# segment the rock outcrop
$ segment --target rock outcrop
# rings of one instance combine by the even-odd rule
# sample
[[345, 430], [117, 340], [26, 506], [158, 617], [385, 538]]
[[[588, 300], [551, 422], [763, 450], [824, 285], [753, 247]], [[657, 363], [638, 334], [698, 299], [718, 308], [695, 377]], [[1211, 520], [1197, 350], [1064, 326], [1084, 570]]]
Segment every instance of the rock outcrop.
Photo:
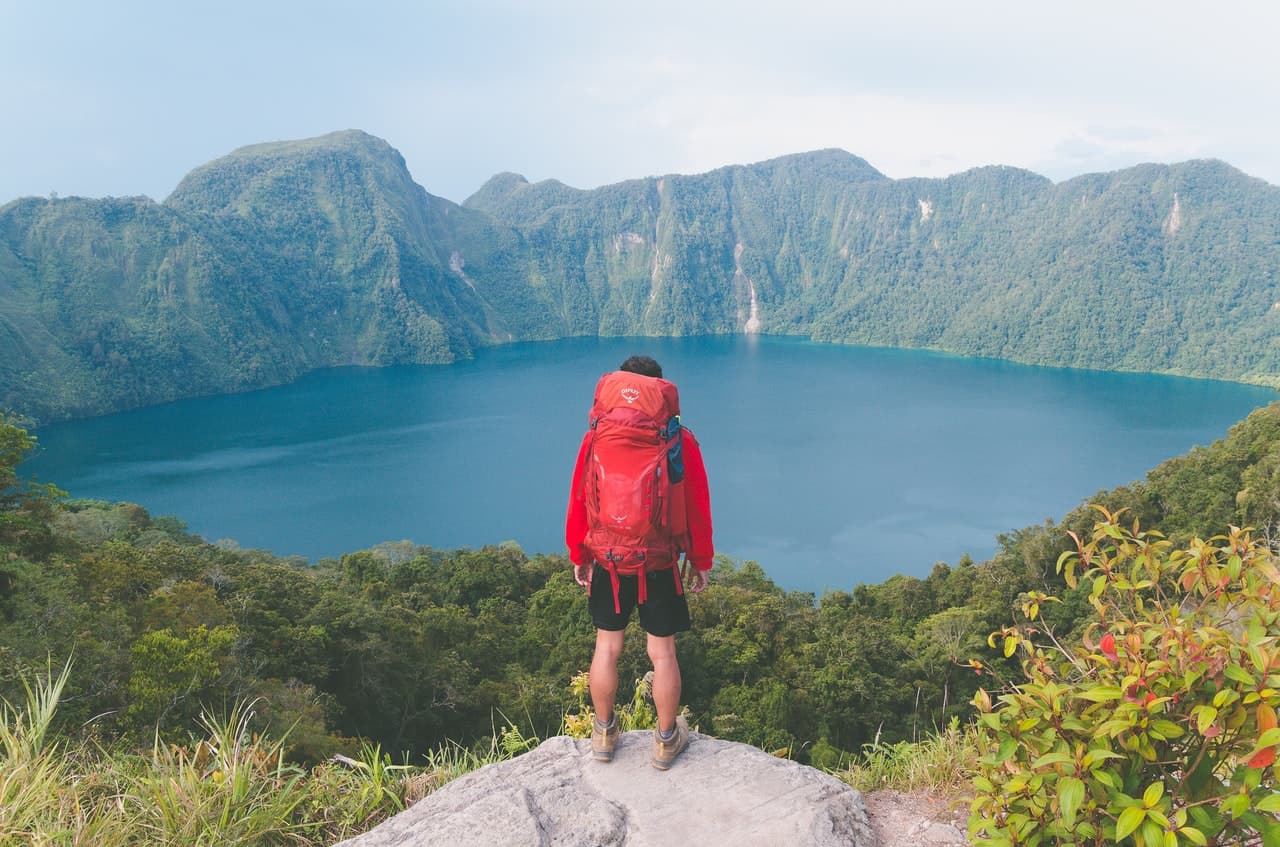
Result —
[[874, 841], [860, 792], [810, 767], [773, 757], [754, 747], [695, 734], [689, 748], [668, 772], [650, 767], [651, 732], [628, 732], [621, 737], [612, 763], [592, 761], [589, 741], [558, 737], [515, 759], [486, 767], [455, 781], [367, 833], [342, 843], [341, 847], [465, 847], [543, 845], [550, 847], [653, 847], [719, 845], [738, 847], [798, 845], [813, 847], [871, 847]]

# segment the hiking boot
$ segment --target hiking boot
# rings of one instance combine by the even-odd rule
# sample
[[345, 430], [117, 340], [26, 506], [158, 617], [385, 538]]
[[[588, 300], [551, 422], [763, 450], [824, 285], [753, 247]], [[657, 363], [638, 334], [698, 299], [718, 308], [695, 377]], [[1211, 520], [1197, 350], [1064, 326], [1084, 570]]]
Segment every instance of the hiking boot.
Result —
[[608, 762], [612, 760], [619, 735], [619, 724], [616, 711], [607, 726], [602, 727], [599, 722], [593, 719], [593, 728], [591, 741], [592, 753], [592, 759], [599, 761]]
[[690, 734], [686, 719], [682, 716], [678, 716], [672, 737], [664, 740], [656, 727], [654, 731], [654, 748], [651, 763], [654, 767], [660, 770], [667, 770], [675, 760], [689, 744]]

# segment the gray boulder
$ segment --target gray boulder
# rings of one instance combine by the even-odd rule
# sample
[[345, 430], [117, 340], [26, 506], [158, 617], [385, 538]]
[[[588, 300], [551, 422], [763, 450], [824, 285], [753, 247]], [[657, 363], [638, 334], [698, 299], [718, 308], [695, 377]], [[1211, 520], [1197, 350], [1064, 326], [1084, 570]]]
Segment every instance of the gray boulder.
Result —
[[612, 763], [592, 761], [589, 741], [557, 736], [518, 758], [485, 767], [447, 785], [400, 814], [364, 834], [343, 842], [340, 847], [462, 847], [542, 845], [549, 847], [664, 847], [812, 845], [816, 847], [871, 847], [874, 843], [861, 794], [838, 780], [809, 767], [775, 757], [745, 744], [722, 741], [694, 733], [691, 744], [668, 772], [651, 768], [652, 733], [636, 731], [622, 734]]

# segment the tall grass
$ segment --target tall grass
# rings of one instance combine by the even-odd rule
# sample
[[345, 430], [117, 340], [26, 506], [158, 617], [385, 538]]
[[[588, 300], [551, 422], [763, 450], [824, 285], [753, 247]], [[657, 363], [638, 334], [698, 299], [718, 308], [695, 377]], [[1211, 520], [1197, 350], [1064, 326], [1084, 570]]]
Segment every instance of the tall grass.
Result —
[[[25, 702], [17, 706], [0, 699], [0, 845], [59, 845], [117, 847], [140, 845], [327, 845], [365, 831], [448, 782], [481, 767], [519, 755], [539, 743], [509, 722], [482, 747], [468, 748], [449, 742], [427, 753], [422, 765], [394, 764], [382, 748], [366, 744], [357, 757], [304, 769], [285, 760], [285, 741], [252, 733], [253, 704], [240, 704], [221, 718], [205, 712], [200, 719], [200, 732], [179, 744], [156, 737], [149, 750], [131, 750], [53, 736], [51, 729], [70, 666], [30, 683], [24, 679]], [[971, 729], [956, 722], [924, 741], [868, 745], [851, 766], [833, 774], [861, 790], [890, 789], [960, 794], [967, 790], [976, 750]], [[638, 685], [634, 701], [619, 708], [629, 727], [653, 724], [646, 686]], [[591, 713], [585, 706], [585, 679], [577, 680], [582, 702], [578, 714], [567, 715], [564, 728], [569, 734], [590, 734]]]
[[68, 762], [58, 743], [49, 738], [49, 731], [60, 696], [69, 676], [69, 663], [55, 679], [51, 670], [43, 682], [33, 684], [24, 678], [25, 704], [17, 707], [6, 700], [0, 700], [0, 845], [16, 843], [29, 836], [35, 841], [52, 841], [67, 836], [67, 824], [73, 819], [85, 820], [79, 803], [68, 803], [60, 787], [68, 782]]
[[237, 705], [224, 717], [202, 714], [199, 733], [179, 745], [156, 737], [149, 750], [139, 751], [56, 737], [49, 733], [70, 667], [30, 684], [24, 679], [25, 702], [19, 705], [0, 700], [0, 847], [50, 844], [101, 847], [133, 845], [327, 845], [363, 832], [452, 779], [490, 763], [509, 758], [538, 743], [508, 726], [486, 749], [468, 750], [450, 743], [428, 753], [423, 768], [394, 763], [378, 746], [366, 745], [357, 757], [304, 769], [285, 760], [285, 741], [252, 734], [253, 703]]
[[144, 832], [147, 843], [202, 846], [229, 843], [286, 844], [310, 827], [294, 813], [306, 795], [301, 783], [305, 772], [284, 762], [283, 742], [255, 738], [248, 729], [253, 713], [251, 705], [238, 705], [221, 721], [204, 712], [199, 721], [206, 734], [192, 746], [165, 744], [157, 735], [149, 759], [135, 763], [120, 774], [126, 807], [134, 827]]
[[946, 728], [917, 742], [882, 743], [879, 739], [868, 745], [848, 768], [832, 772], [836, 777], [862, 791], [889, 789], [901, 791], [927, 791], [931, 793], [961, 795], [972, 790], [970, 782], [974, 773], [973, 764], [978, 756], [973, 727], [969, 725], [961, 726], [958, 719], [953, 719]]

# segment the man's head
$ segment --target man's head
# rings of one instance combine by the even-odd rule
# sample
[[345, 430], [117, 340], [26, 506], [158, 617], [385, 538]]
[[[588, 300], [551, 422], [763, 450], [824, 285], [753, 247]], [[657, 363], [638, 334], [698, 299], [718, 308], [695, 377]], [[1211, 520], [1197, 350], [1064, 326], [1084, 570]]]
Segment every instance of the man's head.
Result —
[[650, 356], [634, 355], [623, 362], [619, 370], [651, 377], [661, 378], [663, 374], [660, 364]]

